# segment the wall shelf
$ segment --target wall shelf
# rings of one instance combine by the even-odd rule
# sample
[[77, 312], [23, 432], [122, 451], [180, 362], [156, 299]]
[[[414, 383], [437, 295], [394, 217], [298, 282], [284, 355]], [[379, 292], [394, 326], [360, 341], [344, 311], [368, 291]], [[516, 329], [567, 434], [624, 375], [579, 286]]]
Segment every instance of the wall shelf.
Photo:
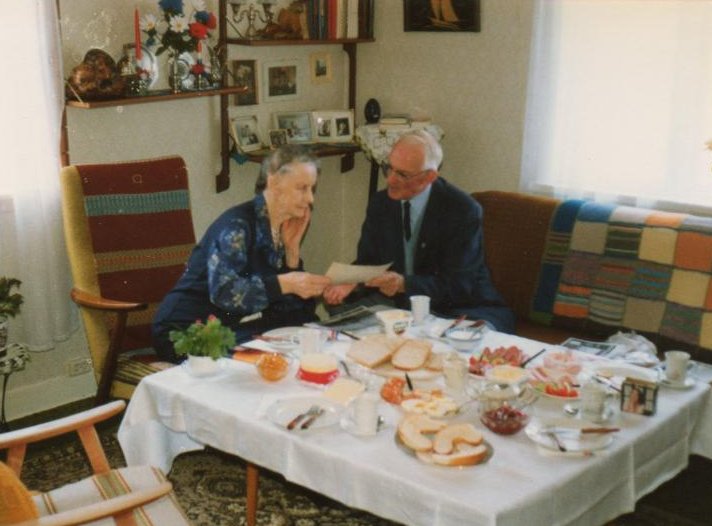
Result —
[[175, 93], [171, 90], [159, 90], [151, 92], [147, 95], [112, 99], [90, 100], [78, 101], [80, 100], [67, 100], [66, 105], [73, 108], [90, 109], [109, 107], [166, 101], [202, 97], [208, 97], [218, 95], [227, 95], [242, 92], [245, 88], [237, 87], [226, 87], [224, 88], [206, 90], [184, 91]]
[[324, 39], [320, 40], [304, 39], [247, 39], [227, 38], [226, 41], [229, 44], [248, 46], [283, 46], [306, 45], [323, 45], [346, 44], [366, 43], [376, 41], [372, 38], [342, 39]]

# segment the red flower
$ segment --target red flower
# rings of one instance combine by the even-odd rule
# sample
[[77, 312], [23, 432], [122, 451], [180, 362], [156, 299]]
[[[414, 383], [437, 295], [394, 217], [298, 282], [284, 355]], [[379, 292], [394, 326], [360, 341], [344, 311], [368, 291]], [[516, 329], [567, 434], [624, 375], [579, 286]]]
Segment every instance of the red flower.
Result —
[[[201, 63], [200, 62], [195, 64], [191, 67], [191, 73], [195, 75], [201, 75], [205, 73], [205, 66]], [[213, 319], [217, 318], [213, 315], [211, 315]], [[207, 318], [210, 322], [211, 318], [211, 317]]]
[[209, 13], [208, 19], [205, 23], [206, 27], [210, 29], [215, 29], [217, 26], [217, 20], [216, 16], [212, 13]]
[[208, 27], [198, 22], [194, 22], [189, 24], [189, 32], [192, 37], [201, 40], [206, 38], [208, 31]]

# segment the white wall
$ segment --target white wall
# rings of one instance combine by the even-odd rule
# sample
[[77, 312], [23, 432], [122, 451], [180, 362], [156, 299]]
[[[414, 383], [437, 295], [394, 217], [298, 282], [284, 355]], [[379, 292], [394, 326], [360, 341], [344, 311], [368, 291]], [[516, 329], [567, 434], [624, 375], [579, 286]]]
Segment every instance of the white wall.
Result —
[[[358, 72], [356, 120], [363, 123], [363, 107], [367, 98], [377, 98], [385, 112], [424, 110], [446, 131], [443, 143], [445, 154], [444, 176], [468, 191], [488, 189], [514, 190], [518, 188], [525, 92], [533, 0], [482, 0], [481, 33], [403, 33], [403, 3], [395, 0], [376, 1], [375, 42], [359, 45], [357, 55]], [[238, 165], [231, 161], [230, 190], [216, 195], [213, 178], [220, 168], [218, 98], [205, 98], [90, 110], [68, 109], [69, 152], [73, 163], [96, 162], [177, 154], [183, 156], [188, 166], [196, 232], [198, 236], [223, 209], [250, 198], [258, 168], [255, 164]], [[337, 158], [324, 158], [313, 222], [303, 248], [307, 268], [322, 273], [332, 260], [349, 261], [354, 255], [367, 200], [369, 164], [359, 153], [354, 170], [341, 175]], [[118, 59], [122, 44], [132, 40], [132, 9], [136, 4], [142, 12], [158, 12], [157, 1], [141, 0], [130, 3], [108, 0], [60, 0], [63, 23], [63, 53], [66, 75], [90, 47], [101, 47]], [[29, 365], [28, 370], [10, 378], [7, 413], [11, 419], [93, 395], [92, 375], [67, 378], [60, 367], [54, 367], [58, 376], [47, 379], [35, 370], [62, 363], [70, 358], [88, 355], [82, 333]], [[345, 108], [343, 72], [346, 65], [341, 46], [229, 47], [230, 59], [256, 59], [260, 62], [293, 58], [307, 63], [310, 52], [329, 52], [333, 55], [335, 81], [327, 85], [308, 85], [300, 100], [243, 107], [230, 106], [230, 114], [256, 114], [265, 133], [272, 111]], [[214, 8], [215, 0], [206, 2]]]

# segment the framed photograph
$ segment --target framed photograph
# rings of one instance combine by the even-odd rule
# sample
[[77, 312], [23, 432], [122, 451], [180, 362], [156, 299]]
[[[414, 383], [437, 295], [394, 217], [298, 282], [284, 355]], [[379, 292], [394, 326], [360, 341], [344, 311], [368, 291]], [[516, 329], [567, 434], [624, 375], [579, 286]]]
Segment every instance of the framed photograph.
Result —
[[339, 110], [337, 111], [318, 111], [312, 112], [313, 138], [314, 142], [351, 142], [353, 138], [354, 128], [354, 123], [353, 112], [349, 110]]
[[480, 0], [404, 0], [404, 31], [456, 32], [480, 32]]
[[310, 72], [311, 82], [314, 84], [318, 84], [332, 82], [333, 78], [332, 71], [331, 53], [312, 53], [310, 56]]
[[233, 138], [238, 146], [242, 151], [247, 152], [258, 150], [262, 148], [262, 143], [259, 136], [259, 131], [257, 117], [253, 115], [251, 116], [244, 116], [236, 117], [231, 119], [231, 131]]
[[287, 143], [306, 143], [311, 142], [313, 137], [312, 132], [312, 121], [310, 112], [283, 112], [274, 114], [274, 128], [287, 131]]
[[288, 131], [284, 129], [271, 129], [269, 131], [270, 149], [276, 149], [288, 143]]
[[232, 64], [233, 79], [236, 87], [241, 87], [245, 89], [245, 92], [236, 93], [234, 97], [234, 104], [240, 106], [258, 104], [257, 79], [256, 60], [234, 60]]
[[286, 100], [298, 98], [300, 87], [300, 70], [298, 61], [289, 61], [267, 62], [263, 65], [264, 102]]

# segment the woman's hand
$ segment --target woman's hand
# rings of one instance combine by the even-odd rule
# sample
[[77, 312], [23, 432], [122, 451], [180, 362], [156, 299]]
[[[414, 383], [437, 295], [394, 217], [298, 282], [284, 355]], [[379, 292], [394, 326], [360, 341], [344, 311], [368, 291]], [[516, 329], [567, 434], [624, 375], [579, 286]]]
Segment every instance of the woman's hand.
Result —
[[364, 284], [368, 287], [378, 288], [381, 293], [389, 297], [391, 297], [398, 293], [405, 293], [405, 280], [403, 275], [392, 271], [388, 271], [377, 277], [372, 279]]
[[278, 279], [281, 289], [284, 294], [294, 294], [304, 299], [321, 295], [326, 287], [330, 285], [331, 279], [325, 276], [317, 275], [305, 272], [290, 272], [278, 275]]
[[299, 266], [300, 249], [300, 245], [310, 221], [311, 215], [311, 210], [308, 207], [303, 217], [299, 218], [291, 218], [283, 222], [280, 227], [281, 236], [285, 249], [286, 263], [289, 268], [295, 268]]
[[341, 304], [348, 295], [356, 288], [357, 284], [341, 284], [339, 285], [330, 285], [325, 289], [323, 294], [324, 300], [327, 304], [334, 305]]

